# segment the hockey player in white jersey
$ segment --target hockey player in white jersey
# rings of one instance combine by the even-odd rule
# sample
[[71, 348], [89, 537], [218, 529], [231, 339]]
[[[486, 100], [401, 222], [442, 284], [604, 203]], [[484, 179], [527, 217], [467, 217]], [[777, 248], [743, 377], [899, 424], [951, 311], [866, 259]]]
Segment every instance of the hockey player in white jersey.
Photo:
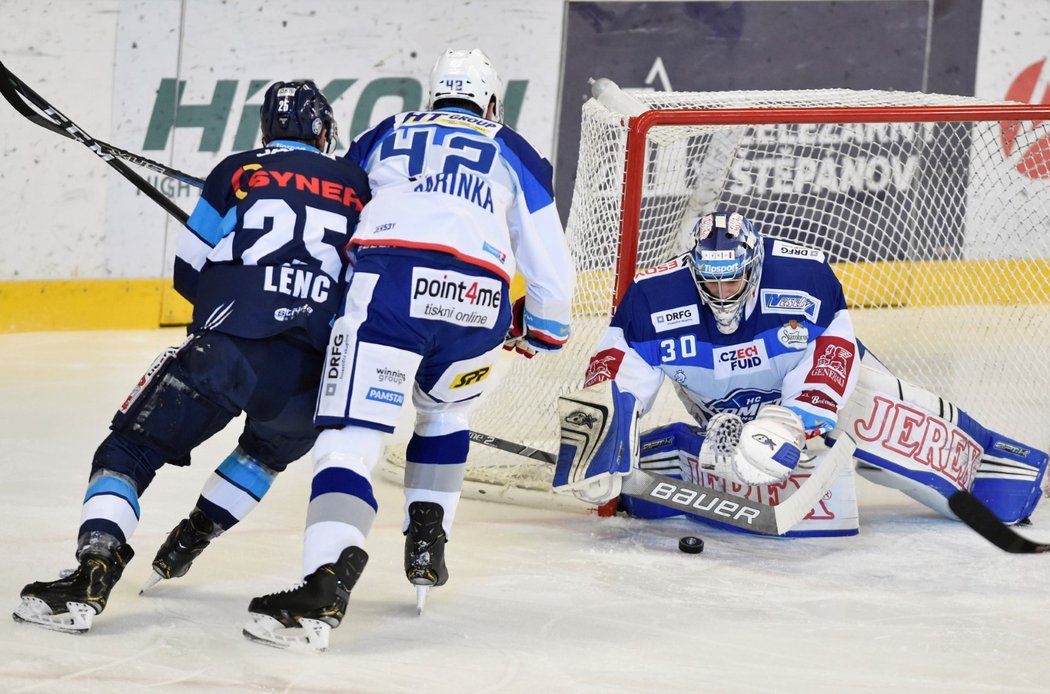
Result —
[[[971, 491], [1008, 523], [1028, 516], [1038, 501], [1048, 456], [986, 429], [946, 401], [893, 377], [856, 339], [841, 285], [821, 252], [765, 237], [742, 214], [722, 209], [698, 219], [694, 250], [640, 275], [630, 285], [592, 359], [581, 395], [605, 400], [611, 421], [598, 423], [566, 415], [554, 485], [592, 503], [603, 503], [618, 496], [626, 476], [637, 470], [666, 474], [720, 492], [775, 505], [788, 497], [809, 474], [811, 457], [845, 434], [858, 444], [854, 455], [865, 477], [900, 490], [948, 516], [947, 499], [956, 490]], [[847, 465], [806, 518], [784, 534], [803, 536], [852, 535], [859, 527], [852, 465]], [[695, 422], [669, 424], [637, 436], [637, 418], [649, 410], [667, 376]], [[666, 517], [679, 511], [626, 495], [619, 498], [623, 510], [648, 518]], [[579, 445], [591, 431], [605, 431], [603, 439]]]
[[[352, 243], [356, 262], [342, 314], [333, 327], [315, 421], [323, 430], [314, 449], [314, 473], [304, 541], [303, 584], [297, 589], [253, 599], [245, 635], [272, 645], [303, 644], [319, 650], [343, 617], [349, 592], [367, 558], [364, 546], [378, 508], [370, 482], [387, 434], [395, 429], [403, 405], [410, 397], [417, 413], [406, 454], [404, 524], [406, 577], [417, 589], [420, 610], [426, 590], [449, 579], [443, 555], [458, 505], [469, 444], [467, 415], [472, 404], [485, 389], [502, 347], [511, 347], [526, 355], [559, 349], [569, 337], [569, 313], [574, 274], [553, 196], [550, 164], [502, 121], [503, 85], [487, 56], [477, 50], [449, 50], [439, 58], [430, 77], [430, 111], [400, 113], [355, 138], [347, 155], [368, 170], [373, 195]], [[512, 308], [508, 299], [509, 282], [517, 270], [526, 278], [526, 295]]]

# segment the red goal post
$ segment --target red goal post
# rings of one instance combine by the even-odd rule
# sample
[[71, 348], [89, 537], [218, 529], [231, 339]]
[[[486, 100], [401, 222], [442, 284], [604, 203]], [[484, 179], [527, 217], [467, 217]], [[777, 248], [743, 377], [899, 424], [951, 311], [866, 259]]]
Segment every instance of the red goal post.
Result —
[[[472, 415], [471, 430], [547, 452], [558, 450], [557, 396], [580, 389], [588, 360], [632, 277], [689, 249], [695, 217], [716, 207], [732, 207], [751, 217], [763, 234], [824, 251], [843, 283], [859, 337], [901, 377], [955, 401], [984, 424], [1044, 449], [1050, 444], [1050, 365], [1042, 354], [1050, 347], [1050, 107], [916, 93], [839, 90], [698, 93], [635, 91], [628, 94], [601, 79], [603, 90], [583, 105], [578, 167], [566, 233], [578, 276], [570, 343], [559, 354], [508, 360]], [[474, 443], [471, 448], [466, 489], [485, 499], [550, 504], [551, 465]], [[643, 429], [669, 421], [689, 419], [667, 381], [655, 407], [642, 421]], [[393, 447], [390, 460], [403, 460], [402, 448]], [[558, 496], [558, 505], [575, 503]]]

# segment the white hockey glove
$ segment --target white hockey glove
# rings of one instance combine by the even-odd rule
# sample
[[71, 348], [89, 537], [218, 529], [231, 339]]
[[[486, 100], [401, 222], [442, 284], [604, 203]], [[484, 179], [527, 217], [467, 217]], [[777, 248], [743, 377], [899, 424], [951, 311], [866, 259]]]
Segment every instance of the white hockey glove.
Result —
[[732, 482], [748, 486], [777, 484], [787, 479], [798, 464], [806, 439], [800, 416], [780, 405], [765, 405], [753, 420], [742, 425], [738, 415], [720, 412], [710, 419], [700, 454], [701, 466]]
[[525, 297], [520, 297], [513, 305], [511, 313], [511, 323], [505, 338], [503, 348], [508, 351], [512, 350], [525, 357], [530, 359], [539, 352], [547, 352], [559, 350], [562, 345], [549, 342], [540, 335], [528, 331], [525, 318]]

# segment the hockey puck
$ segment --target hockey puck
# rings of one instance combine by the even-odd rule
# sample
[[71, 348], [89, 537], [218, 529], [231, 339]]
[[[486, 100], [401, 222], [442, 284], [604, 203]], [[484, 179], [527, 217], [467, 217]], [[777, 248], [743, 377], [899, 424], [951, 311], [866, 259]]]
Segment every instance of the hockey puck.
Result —
[[702, 553], [704, 549], [704, 542], [700, 537], [692, 536], [682, 536], [679, 541], [678, 547], [681, 552], [692, 554]]

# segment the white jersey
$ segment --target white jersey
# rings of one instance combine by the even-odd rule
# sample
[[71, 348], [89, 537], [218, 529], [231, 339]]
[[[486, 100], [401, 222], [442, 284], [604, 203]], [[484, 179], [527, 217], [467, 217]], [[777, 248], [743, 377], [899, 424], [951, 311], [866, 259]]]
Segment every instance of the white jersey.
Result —
[[551, 165], [520, 136], [509, 128], [453, 107], [429, 112], [409, 112], [390, 117], [355, 139], [346, 155], [367, 170], [374, 198], [365, 208], [352, 243], [358, 247], [381, 246], [441, 252], [486, 269], [508, 282], [519, 271], [526, 280], [526, 312], [529, 331], [542, 333], [551, 343], [562, 344], [568, 339], [570, 306], [575, 276], [553, 197]]

